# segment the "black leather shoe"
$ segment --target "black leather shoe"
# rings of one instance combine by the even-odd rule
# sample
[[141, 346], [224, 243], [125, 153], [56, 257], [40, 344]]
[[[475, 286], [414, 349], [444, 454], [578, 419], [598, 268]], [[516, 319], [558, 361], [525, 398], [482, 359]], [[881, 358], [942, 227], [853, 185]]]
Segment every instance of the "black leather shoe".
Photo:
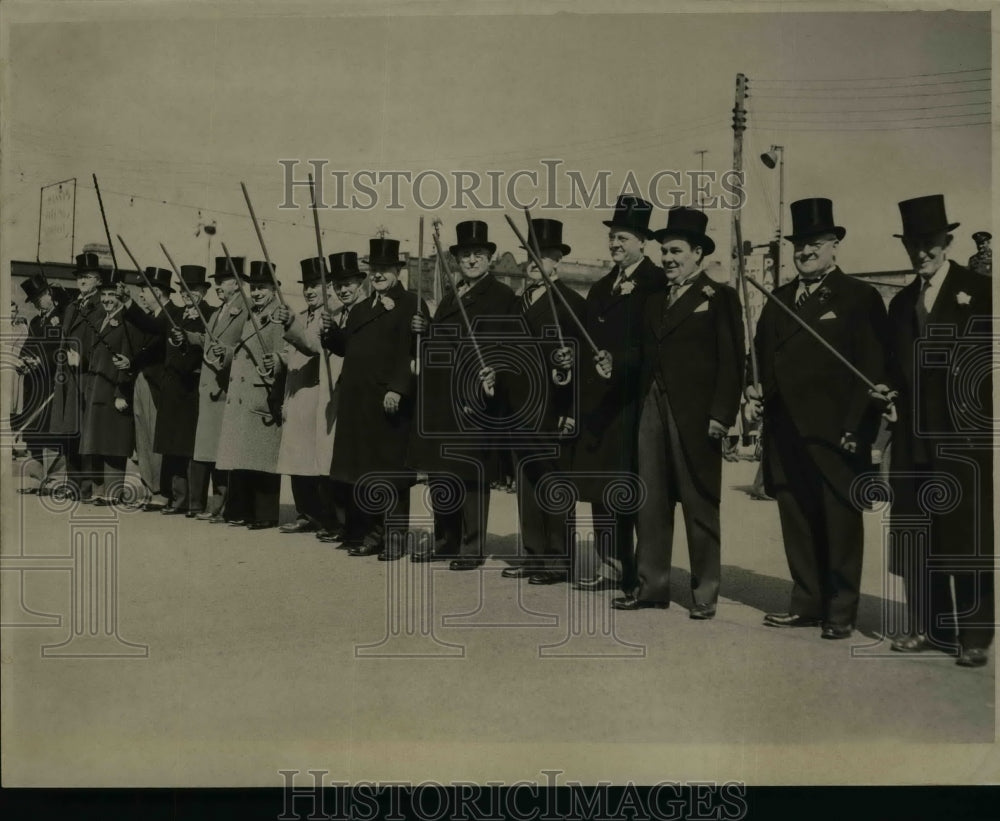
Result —
[[165, 507], [161, 510], [161, 514], [166, 515], [180, 515], [186, 513], [187, 511], [183, 509], [167, 506], [169, 507]]
[[382, 562], [395, 561], [401, 559], [406, 555], [406, 551], [404, 547], [399, 547], [395, 548], [387, 548], [379, 553], [377, 559]]
[[244, 527], [249, 523], [244, 519], [224, 519], [225, 523], [230, 526], [235, 527]]
[[639, 600], [632, 595], [613, 599], [611, 605], [612, 609], [630, 611], [655, 608], [658, 609], [667, 609], [669, 606], [669, 602], [656, 602]]
[[974, 648], [963, 649], [956, 662], [958, 666], [975, 668], [985, 666], [988, 661], [988, 652], [984, 649]]
[[465, 557], [463, 558], [454, 559], [450, 562], [449, 569], [455, 571], [460, 571], [473, 570], [477, 569], [483, 565], [484, 559], [473, 557]]
[[[227, 523], [227, 521], [222, 514], [214, 514], [204, 520], [214, 524], [223, 523]], [[200, 515], [198, 518], [199, 519], [203, 518]]]
[[577, 590], [595, 592], [606, 590], [614, 590], [619, 588], [618, 583], [611, 579], [601, 576], [591, 579], [578, 579], [573, 582], [573, 588]]
[[337, 528], [320, 528], [315, 533], [315, 537], [320, 540], [344, 541], [345, 535], [343, 529]]
[[278, 524], [277, 520], [262, 520], [248, 523], [246, 526], [248, 530], [259, 530], [275, 528]]
[[382, 552], [382, 545], [374, 543], [364, 543], [353, 546], [348, 551], [349, 556], [362, 557], [376, 555]]
[[920, 634], [911, 636], [905, 636], [893, 640], [890, 646], [892, 651], [904, 653], [916, 653], [934, 651], [947, 653], [956, 651], [957, 646], [954, 641], [933, 640], [927, 635]]
[[853, 632], [853, 625], [844, 625], [829, 623], [825, 623], [822, 628], [821, 637], [824, 639], [837, 640], [850, 638]]
[[218, 518], [224, 520], [224, 518], [219, 514], [206, 511], [199, 511], [193, 518], [199, 521], [212, 521]]
[[695, 604], [689, 612], [689, 618], [695, 620], [708, 620], [714, 618], [716, 614], [716, 606], [711, 604]]
[[190, 510], [186, 512], [185, 517], [191, 519], [196, 519], [201, 518], [202, 511]]
[[763, 622], [765, 626], [785, 628], [802, 627], [813, 627], [820, 626], [821, 620], [817, 618], [805, 617], [797, 614], [781, 613], [770, 613], [765, 615]]
[[532, 573], [528, 579], [528, 583], [534, 585], [550, 585], [564, 582], [568, 580], [567, 573], [562, 571], [548, 570], [540, 570]]
[[308, 533], [314, 532], [318, 530], [317, 526], [312, 522], [308, 520], [296, 520], [296, 521], [284, 524], [279, 527], [279, 532], [285, 534]]
[[146, 503], [140, 508], [144, 512], [160, 512], [165, 509], [165, 505], [156, 504], [152, 503]]
[[410, 558], [411, 562], [421, 563], [438, 562], [455, 559], [455, 554], [443, 554], [432, 551], [426, 551], [418, 553], [411, 553]]
[[514, 566], [512, 567], [508, 567], [502, 570], [501, 575], [504, 578], [527, 578], [535, 573], [539, 572], [537, 568], [533, 568], [528, 566]]

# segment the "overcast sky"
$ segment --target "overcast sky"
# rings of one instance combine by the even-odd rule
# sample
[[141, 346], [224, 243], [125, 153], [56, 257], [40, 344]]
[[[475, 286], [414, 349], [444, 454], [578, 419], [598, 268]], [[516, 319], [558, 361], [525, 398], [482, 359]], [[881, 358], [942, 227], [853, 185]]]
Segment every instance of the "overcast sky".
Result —
[[[137, 9], [119, 19], [9, 25], [2, 261], [35, 258], [40, 185], [71, 177], [78, 178], [76, 249], [104, 238], [90, 173], [99, 177], [113, 233], [122, 233], [143, 265], [164, 265], [157, 243], [165, 242], [178, 263], [206, 261], [206, 236], [195, 236], [199, 218], [218, 221], [219, 235], [235, 254], [261, 257], [238, 184], [243, 179], [252, 193], [271, 253], [286, 287], [298, 278], [298, 259], [316, 254], [311, 214], [277, 210], [283, 194], [279, 158], [328, 158], [331, 170], [543, 170], [538, 160], [555, 157], [587, 178], [607, 168], [613, 195], [629, 170], [642, 182], [661, 169], [698, 169], [701, 148], [706, 169], [722, 172], [732, 166], [731, 108], [737, 71], [750, 77], [749, 125], [745, 141], [749, 199], [744, 214], [744, 236], [762, 243], [776, 228], [778, 172], [766, 170], [757, 157], [773, 142], [786, 146], [786, 203], [801, 197], [830, 196], [839, 222], [848, 229], [840, 259], [845, 271], [905, 268], [896, 201], [931, 193], [945, 193], [951, 220], [960, 222], [955, 255], [962, 261], [974, 250], [969, 234], [990, 225], [990, 129], [988, 120], [989, 81], [990, 49], [989, 17], [984, 13], [555, 15], [419, 16], [384, 13], [368, 17], [284, 16], [280, 5], [267, 15], [164, 19], [162, 5], [154, 22]], [[367, 240], [380, 224], [416, 254], [418, 209], [379, 209], [323, 212], [324, 251], [367, 250]], [[575, 258], [607, 258], [605, 211], [537, 212], [561, 219]], [[459, 214], [440, 208], [447, 245], [459, 219], [484, 218], [501, 250], [515, 246], [501, 211]], [[729, 213], [708, 212], [720, 259], [728, 264]]]

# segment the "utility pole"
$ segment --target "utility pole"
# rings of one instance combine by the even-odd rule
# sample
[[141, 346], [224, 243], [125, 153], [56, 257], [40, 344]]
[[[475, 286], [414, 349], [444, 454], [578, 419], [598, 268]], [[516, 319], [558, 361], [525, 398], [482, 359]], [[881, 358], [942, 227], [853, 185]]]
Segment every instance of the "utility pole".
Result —
[[[733, 108], [733, 126], [734, 136], [733, 159], [733, 171], [742, 176], [743, 169], [743, 133], [746, 128], [746, 115], [745, 102], [747, 95], [748, 82], [746, 76], [742, 73], [738, 73], [736, 79], [735, 104]], [[731, 238], [731, 251], [730, 284], [734, 286], [738, 286], [738, 273], [740, 249], [739, 245], [740, 221], [740, 208], [733, 210]], [[742, 207], [742, 199], [738, 206]]]

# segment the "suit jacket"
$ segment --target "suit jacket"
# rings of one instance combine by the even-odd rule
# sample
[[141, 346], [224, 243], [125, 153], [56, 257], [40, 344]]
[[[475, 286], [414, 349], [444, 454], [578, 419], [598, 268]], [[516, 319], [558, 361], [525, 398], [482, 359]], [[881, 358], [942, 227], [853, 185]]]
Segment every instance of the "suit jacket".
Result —
[[715, 419], [728, 427], [734, 424], [740, 404], [745, 346], [739, 299], [734, 288], [714, 281], [701, 271], [673, 305], [668, 305], [668, 292], [662, 289], [648, 298], [644, 314], [642, 344], [642, 381], [644, 398], [654, 381], [666, 396], [681, 438], [685, 459], [699, 488], [710, 498], [718, 500], [721, 486], [721, 441], [708, 437], [709, 421]]
[[[179, 328], [186, 333], [185, 341], [179, 346], [168, 340], [163, 344], [164, 356], [160, 376], [160, 397], [154, 437], [154, 449], [157, 453], [191, 458], [193, 452], [199, 412], [199, 383], [204, 353], [201, 345], [194, 342], [204, 327], [196, 314], [188, 314], [188, 308], [171, 304], [167, 308]], [[201, 301], [196, 309], [207, 321], [215, 310]], [[172, 328], [169, 321], [165, 320], [166, 328]]]
[[582, 499], [590, 501], [600, 501], [606, 481], [585, 475], [600, 471], [636, 472], [636, 437], [642, 397], [641, 380], [641, 355], [644, 307], [650, 296], [666, 287], [666, 277], [660, 268], [644, 256], [630, 278], [634, 285], [631, 293], [613, 294], [613, 287], [620, 273], [617, 265], [591, 287], [586, 298], [584, 324], [598, 348], [610, 352], [613, 361], [612, 378], [607, 381], [597, 373], [590, 348], [580, 351], [580, 417], [578, 421], [579, 437], [573, 453], [573, 470], [581, 474], [577, 481]]
[[[95, 334], [105, 315], [97, 294], [93, 292], [84, 299], [73, 300], [65, 308], [61, 323], [62, 331], [62, 341], [55, 379], [55, 388], [50, 418], [50, 431], [54, 434], [72, 439], [81, 436], [83, 425], [83, 410], [87, 386], [89, 381], [88, 362]], [[71, 350], [77, 351], [80, 358], [79, 365], [73, 366], [67, 363], [64, 355]]]
[[[879, 429], [880, 411], [870, 400], [867, 387], [784, 311], [767, 301], [758, 320], [755, 338], [764, 398], [764, 459], [765, 481], [769, 491], [788, 480], [777, 449], [768, 445], [781, 436], [785, 444], [784, 453], [797, 449], [810, 457], [827, 483], [845, 499], [850, 499], [850, 486], [859, 472], [870, 468], [870, 449]], [[801, 319], [875, 384], [886, 380], [888, 328], [884, 303], [874, 287], [847, 276], [836, 267], [797, 311], [794, 307], [799, 278], [775, 290], [774, 296], [795, 312]], [[844, 432], [852, 433], [857, 439], [857, 454], [848, 454], [840, 445]]]
[[[373, 294], [351, 308], [346, 328], [333, 327], [323, 337], [323, 346], [344, 359], [338, 387], [344, 396], [338, 410], [337, 434], [335, 438], [331, 474], [335, 480], [353, 483], [369, 472], [376, 471], [399, 474], [405, 464], [412, 420], [415, 382], [410, 363], [414, 353], [410, 323], [417, 310], [426, 311], [426, 306], [398, 282], [383, 294], [383, 299], [373, 303]], [[395, 391], [401, 398], [398, 412], [390, 414], [383, 409], [385, 393]], [[385, 306], [385, 297], [391, 300], [391, 309]]]
[[[32, 414], [45, 402], [56, 387], [55, 375], [59, 365], [57, 354], [62, 336], [62, 311], [56, 305], [48, 315], [37, 314], [28, 322], [28, 334], [19, 351], [22, 357], [30, 356], [38, 359], [41, 365], [24, 374], [22, 388], [24, 404], [20, 413], [11, 415], [11, 427], [16, 430], [21, 428]], [[53, 398], [31, 422], [23, 434], [25, 444], [46, 447], [53, 438], [49, 435]]]
[[[142, 339], [142, 333], [125, 319], [125, 311], [119, 311], [115, 316], [105, 318], [96, 330], [87, 364], [88, 381], [86, 387], [84, 422], [80, 448], [81, 453], [107, 456], [128, 457], [133, 453], [135, 441], [132, 402], [132, 390], [134, 383], [134, 373], [129, 370], [119, 370], [113, 363], [113, 354], [122, 354], [132, 360]], [[128, 406], [122, 411], [115, 409], [115, 400], [124, 399]]]
[[[421, 366], [417, 393], [416, 420], [411, 436], [408, 463], [418, 470], [451, 472], [468, 481], [494, 478], [499, 430], [462, 410], [484, 402], [478, 380], [462, 378], [464, 374], [477, 374], [480, 366], [454, 291], [449, 291], [442, 299], [435, 312], [430, 329], [422, 338]], [[492, 274], [487, 274], [462, 296], [462, 304], [474, 331], [476, 343], [486, 356], [490, 350], [502, 345], [509, 328], [503, 320], [514, 310], [518, 300], [511, 288], [497, 280]], [[450, 443], [473, 461], [445, 457], [440, 451]], [[459, 439], [466, 444], [460, 448], [454, 444]]]
[[142, 333], [137, 337], [138, 343], [133, 366], [140, 371], [148, 384], [155, 407], [159, 410], [160, 405], [167, 333], [172, 327], [167, 316], [168, 311], [176, 318], [178, 310], [176, 305], [168, 301], [163, 310], [159, 311], [155, 316], [146, 312], [133, 301], [125, 310], [125, 319]]
[[992, 302], [991, 281], [951, 261], [922, 334], [917, 325], [916, 304], [922, 287], [919, 275], [892, 299], [888, 314], [891, 336], [891, 385], [900, 392], [896, 404], [898, 420], [892, 427], [890, 481], [893, 491], [892, 516], [928, 513], [918, 502], [914, 468], [929, 469], [934, 475], [950, 474], [961, 487], [954, 508], [939, 517], [940, 532], [936, 534], [935, 549], [951, 554], [971, 554], [979, 547], [981, 552], [992, 553], [992, 451], [993, 405], [990, 363], [995, 361], [992, 334]]

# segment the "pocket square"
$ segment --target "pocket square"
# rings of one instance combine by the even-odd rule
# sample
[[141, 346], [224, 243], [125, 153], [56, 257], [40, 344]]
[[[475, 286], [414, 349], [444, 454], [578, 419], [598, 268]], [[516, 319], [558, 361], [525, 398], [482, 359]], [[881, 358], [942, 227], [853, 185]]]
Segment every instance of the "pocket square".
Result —
[[837, 317], [835, 313], [830, 311], [820, 317], [821, 322], [823, 320], [836, 319]]
[[702, 302], [698, 307], [693, 310], [693, 313], [707, 311], [709, 306], [707, 302]]

